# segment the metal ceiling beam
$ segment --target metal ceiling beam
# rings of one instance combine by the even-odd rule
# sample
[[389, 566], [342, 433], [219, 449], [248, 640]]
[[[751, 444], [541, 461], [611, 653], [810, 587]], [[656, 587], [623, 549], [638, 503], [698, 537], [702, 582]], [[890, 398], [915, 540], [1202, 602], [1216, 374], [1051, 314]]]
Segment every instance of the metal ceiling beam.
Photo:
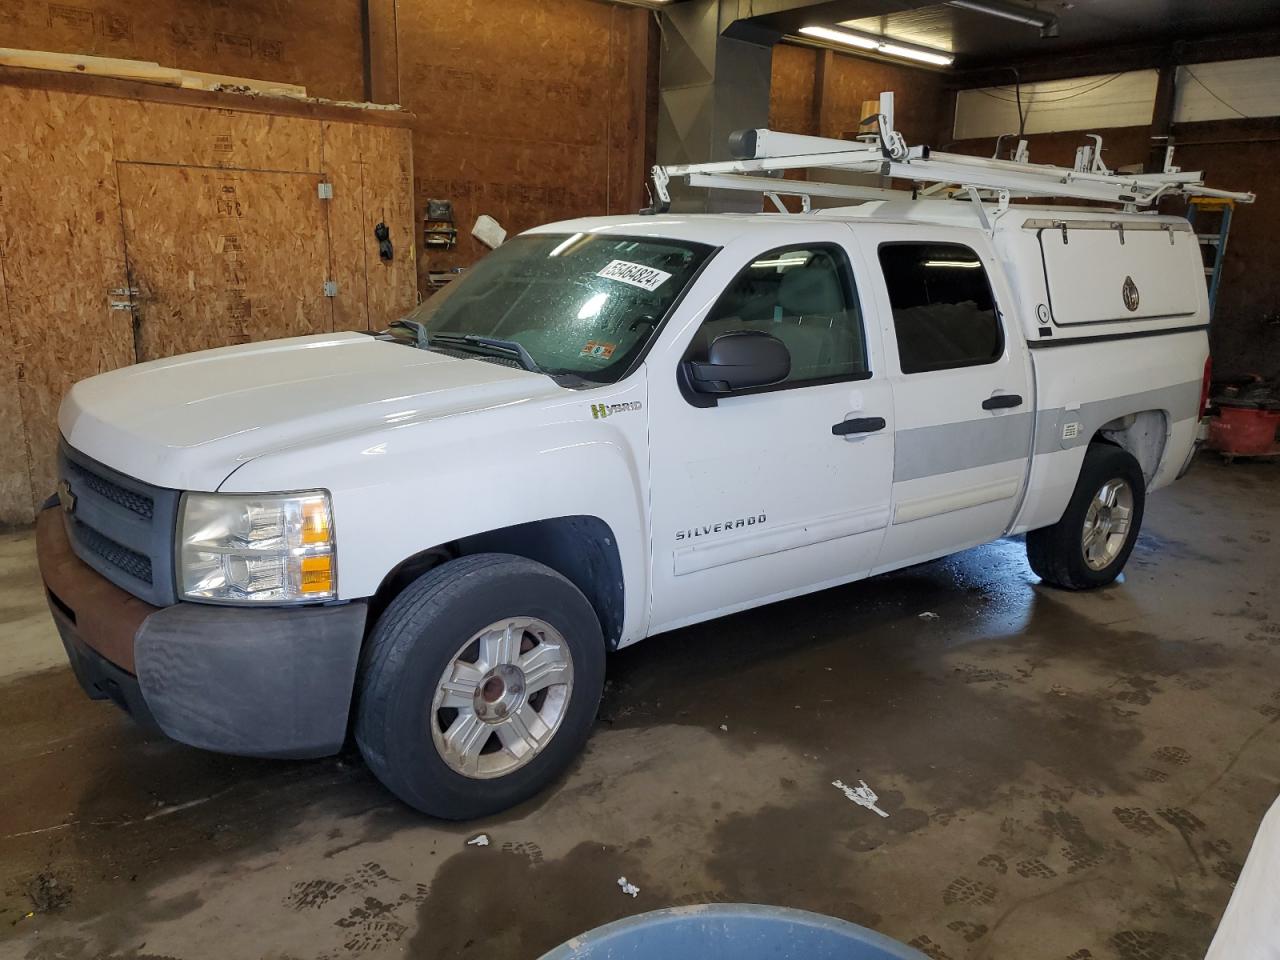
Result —
[[1007, 58], [997, 66], [953, 70], [954, 85], [960, 89], [1010, 84], [1011, 80], [1010, 66], [1018, 68], [1023, 83], [1064, 79], [1095, 74], [1107, 74], [1123, 71], [1158, 68], [1171, 61], [1175, 64], [1191, 64], [1224, 60], [1248, 59], [1280, 55], [1280, 29], [1276, 29], [1187, 39], [1155, 40], [1134, 44], [1123, 44], [1100, 49], [1062, 50], [1056, 44], [1042, 54]]
[[772, 35], [770, 42], [775, 42], [784, 36], [798, 33], [800, 28], [807, 25], [832, 26], [841, 22], [936, 5], [940, 0], [816, 0], [735, 0], [740, 12], [740, 18], [726, 27], [730, 36], [744, 35], [749, 31], [756, 36]]

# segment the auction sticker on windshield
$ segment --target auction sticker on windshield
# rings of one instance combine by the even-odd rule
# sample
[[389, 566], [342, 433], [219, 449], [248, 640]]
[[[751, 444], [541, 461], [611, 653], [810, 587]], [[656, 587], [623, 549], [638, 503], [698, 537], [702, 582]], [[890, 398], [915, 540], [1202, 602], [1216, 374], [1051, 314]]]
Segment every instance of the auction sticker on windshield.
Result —
[[651, 292], [657, 289], [670, 278], [672, 274], [644, 265], [622, 260], [613, 260], [598, 272], [597, 276], [628, 284]]
[[594, 359], [607, 360], [611, 358], [616, 348], [616, 344], [603, 341], [597, 341], [593, 340], [587, 342], [583, 347], [579, 355], [581, 357], [589, 357]]

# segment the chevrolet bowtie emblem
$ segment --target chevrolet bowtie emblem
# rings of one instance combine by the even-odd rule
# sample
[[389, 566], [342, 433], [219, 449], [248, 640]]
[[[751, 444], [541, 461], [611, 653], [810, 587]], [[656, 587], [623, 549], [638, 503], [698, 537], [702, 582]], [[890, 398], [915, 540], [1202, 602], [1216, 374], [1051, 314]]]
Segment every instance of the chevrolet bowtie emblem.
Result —
[[70, 514], [74, 513], [76, 505], [76, 495], [74, 494], [68, 481], [64, 479], [58, 483], [56, 491], [59, 502], [65, 513]]

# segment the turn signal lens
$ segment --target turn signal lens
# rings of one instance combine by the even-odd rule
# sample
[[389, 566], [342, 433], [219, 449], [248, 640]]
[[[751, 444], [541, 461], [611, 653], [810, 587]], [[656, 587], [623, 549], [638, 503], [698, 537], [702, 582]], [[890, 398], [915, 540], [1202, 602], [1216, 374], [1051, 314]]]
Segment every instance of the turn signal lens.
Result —
[[331, 540], [329, 507], [327, 499], [316, 499], [304, 501], [302, 505], [302, 543], [307, 544], [325, 544]]
[[301, 565], [301, 593], [309, 595], [321, 594], [330, 596], [333, 592], [332, 557], [328, 555], [319, 556], [303, 557]]

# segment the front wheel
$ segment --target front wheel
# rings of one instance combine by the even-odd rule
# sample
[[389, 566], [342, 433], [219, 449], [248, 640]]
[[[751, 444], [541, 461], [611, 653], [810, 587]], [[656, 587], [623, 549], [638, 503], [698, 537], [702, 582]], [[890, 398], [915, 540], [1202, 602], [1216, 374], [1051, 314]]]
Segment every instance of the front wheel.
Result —
[[1076, 488], [1061, 519], [1053, 526], [1029, 532], [1026, 538], [1028, 560], [1034, 572], [1051, 585], [1073, 590], [1090, 589], [1110, 584], [1121, 572], [1134, 546], [1141, 524], [1145, 501], [1145, 482], [1139, 462], [1125, 450], [1108, 444], [1093, 444], [1087, 450]]
[[413, 582], [389, 605], [371, 632], [356, 721], [356, 739], [367, 764], [384, 785], [407, 803], [425, 813], [449, 819], [466, 819], [494, 813], [534, 795], [566, 769], [589, 735], [603, 687], [604, 645], [598, 620], [589, 602], [573, 584], [548, 567], [519, 557], [489, 554], [461, 558], [433, 569]]

